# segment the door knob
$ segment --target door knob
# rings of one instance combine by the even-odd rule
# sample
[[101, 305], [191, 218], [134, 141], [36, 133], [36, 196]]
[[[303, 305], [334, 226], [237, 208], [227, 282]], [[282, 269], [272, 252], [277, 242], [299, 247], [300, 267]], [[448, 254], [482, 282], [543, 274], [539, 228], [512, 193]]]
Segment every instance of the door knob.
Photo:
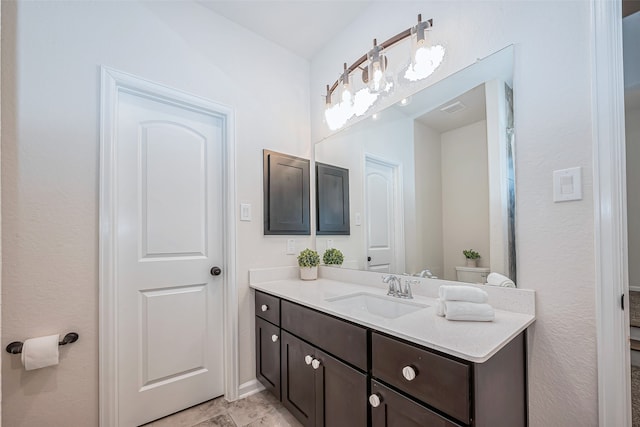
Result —
[[368, 263], [369, 262], [373, 259], [369, 256], [367, 258]]
[[382, 401], [382, 400], [379, 394], [375, 393], [369, 396], [369, 402], [373, 408], [378, 407]]
[[312, 363], [313, 359], [314, 358], [310, 355], [305, 356], [305, 360], [304, 358], [306, 364], [309, 365]]
[[274, 343], [278, 341], [278, 336], [274, 334], [273, 334], [271, 338]]
[[215, 266], [211, 268], [210, 272], [212, 276], [217, 276], [221, 274], [222, 272], [222, 271], [219, 267]]
[[320, 367], [321, 363], [318, 359], [313, 359], [312, 364], [313, 369], [318, 369]]
[[266, 312], [268, 310], [268, 306], [266, 304], [262, 304], [264, 305], [261, 305], [261, 310], [262, 312]]

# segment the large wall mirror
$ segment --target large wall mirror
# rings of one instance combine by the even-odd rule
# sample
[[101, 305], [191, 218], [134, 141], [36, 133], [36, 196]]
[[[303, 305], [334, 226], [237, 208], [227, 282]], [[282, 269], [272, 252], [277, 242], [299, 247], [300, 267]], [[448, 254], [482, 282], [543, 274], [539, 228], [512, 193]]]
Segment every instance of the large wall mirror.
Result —
[[[515, 196], [513, 144], [513, 47], [509, 46], [414, 94], [405, 101], [389, 107], [315, 144], [315, 161], [349, 170], [349, 179], [351, 227], [349, 236], [316, 236], [319, 252], [331, 246], [340, 249], [345, 255], [344, 268], [378, 271], [481, 283], [468, 277], [485, 277], [490, 272], [501, 273], [516, 282], [515, 245]], [[467, 266], [463, 250], [476, 250], [481, 256], [476, 269]]]

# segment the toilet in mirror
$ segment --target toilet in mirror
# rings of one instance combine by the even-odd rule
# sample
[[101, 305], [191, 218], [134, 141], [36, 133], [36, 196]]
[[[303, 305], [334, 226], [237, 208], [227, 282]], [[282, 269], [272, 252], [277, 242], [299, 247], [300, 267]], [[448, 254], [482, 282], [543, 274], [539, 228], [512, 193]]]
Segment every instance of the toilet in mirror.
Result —
[[[349, 221], [348, 234], [317, 233], [316, 246], [320, 252], [329, 247], [340, 249], [344, 255], [343, 268], [366, 270], [473, 283], [486, 283], [489, 273], [498, 273], [516, 283], [515, 230], [515, 184], [513, 106], [513, 46], [508, 46], [443, 79], [428, 85], [410, 96], [335, 133], [315, 144], [315, 160], [317, 165], [348, 171]], [[319, 200], [318, 212], [324, 208]]]

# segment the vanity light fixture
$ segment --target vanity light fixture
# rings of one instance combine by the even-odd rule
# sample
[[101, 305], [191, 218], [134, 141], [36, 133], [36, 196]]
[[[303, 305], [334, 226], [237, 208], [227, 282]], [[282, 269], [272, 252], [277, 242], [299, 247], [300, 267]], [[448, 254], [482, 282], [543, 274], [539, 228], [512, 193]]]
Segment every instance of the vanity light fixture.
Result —
[[[417, 25], [406, 30], [378, 45], [377, 40], [373, 39], [373, 47], [350, 66], [345, 63], [343, 71], [339, 79], [332, 86], [327, 85], [325, 99], [325, 120], [330, 130], [336, 130], [342, 127], [350, 119], [354, 116], [362, 116], [382, 96], [386, 96], [394, 91], [396, 84], [396, 79], [388, 72], [388, 62], [385, 50], [405, 39], [411, 37], [412, 47], [412, 55], [409, 64], [402, 70], [398, 81], [411, 83], [426, 78], [434, 72], [443, 60], [445, 52], [444, 46], [439, 45], [431, 46], [427, 41], [427, 31], [433, 27], [433, 20], [422, 21], [421, 15], [418, 15], [418, 21]], [[357, 70], [361, 70], [364, 87], [354, 92], [355, 83], [350, 76]], [[338, 97], [332, 103], [334, 91], [340, 88]]]

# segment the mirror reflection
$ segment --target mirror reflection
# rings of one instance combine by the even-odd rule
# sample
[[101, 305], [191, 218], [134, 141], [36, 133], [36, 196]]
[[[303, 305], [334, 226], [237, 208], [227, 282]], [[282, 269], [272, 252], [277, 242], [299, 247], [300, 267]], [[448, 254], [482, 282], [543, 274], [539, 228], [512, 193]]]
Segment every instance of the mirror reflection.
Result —
[[340, 249], [346, 258], [342, 267], [480, 283], [484, 283], [490, 272], [501, 274], [516, 282], [514, 224], [515, 220], [512, 85], [513, 47], [508, 47], [481, 60], [350, 127], [315, 144], [315, 161], [349, 170], [350, 235], [320, 235], [316, 237], [319, 252], [331, 246]]

